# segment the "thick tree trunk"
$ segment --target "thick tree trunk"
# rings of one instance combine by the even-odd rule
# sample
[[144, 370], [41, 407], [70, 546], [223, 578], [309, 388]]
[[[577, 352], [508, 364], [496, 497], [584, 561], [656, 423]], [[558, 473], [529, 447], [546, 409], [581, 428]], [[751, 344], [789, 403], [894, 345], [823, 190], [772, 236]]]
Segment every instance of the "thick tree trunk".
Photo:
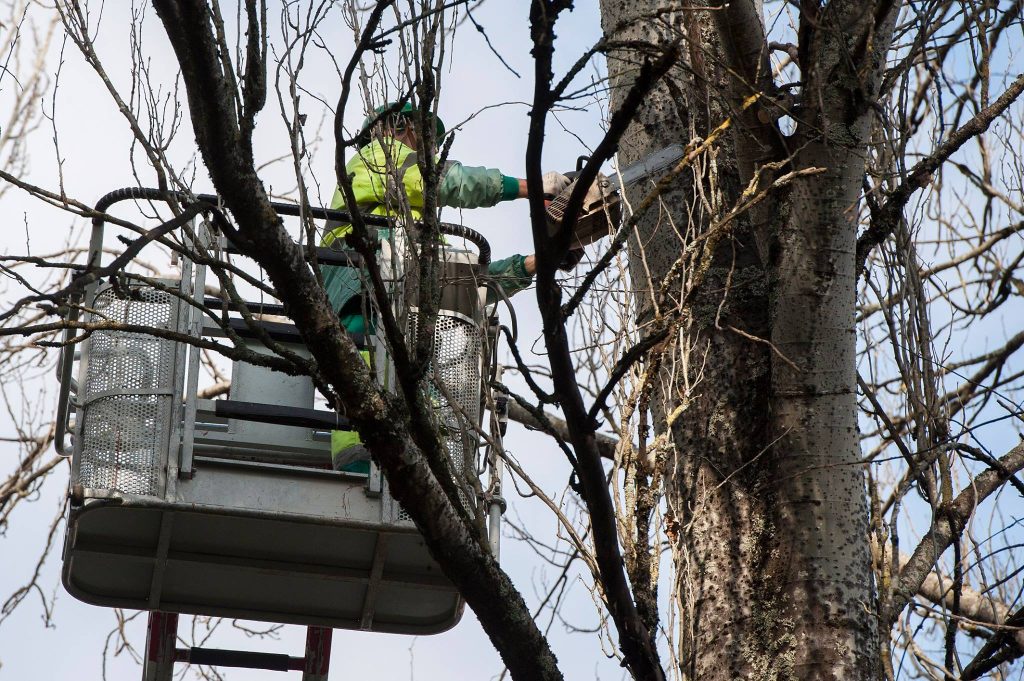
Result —
[[854, 317], [855, 291], [854, 253], [856, 236], [854, 214], [864, 157], [844, 157], [826, 145], [812, 145], [797, 155], [797, 168], [830, 168], [825, 175], [805, 178], [795, 183], [779, 233], [779, 259], [773, 271], [772, 342], [796, 367], [780, 361], [773, 362], [771, 407], [773, 431], [771, 487], [774, 498], [771, 525], [776, 544], [763, 569], [772, 616], [784, 621], [799, 617], [792, 631], [792, 669], [798, 678], [874, 679], [875, 629], [863, 466], [858, 463]]
[[[770, 549], [759, 475], [758, 457], [767, 438], [770, 361], [767, 348], [727, 329], [729, 325], [761, 338], [767, 336], [768, 285], [746, 222], [733, 225], [738, 238], [705, 244], [707, 250], [689, 263], [682, 281], [673, 282], [671, 299], [660, 303], [658, 311], [682, 305], [685, 325], [671, 362], [666, 362], [653, 403], [656, 429], [671, 432], [673, 447], [664, 472], [669, 512], [682, 528], [674, 552], [683, 625], [679, 641], [683, 671], [690, 679], [749, 678], [750, 656], [769, 644], [762, 635], [763, 626], [755, 626], [759, 566]], [[681, 256], [685, 244], [707, 230], [726, 196], [737, 197], [740, 181], [731, 142], [725, 137], [716, 158], [703, 157], [696, 168], [681, 175], [656, 211], [641, 220], [630, 248], [631, 272], [643, 323], [657, 312], [651, 296]], [[708, 55], [702, 52], [703, 40], [687, 45], [688, 65], [672, 73], [672, 80], [649, 97], [648, 104], [620, 146], [620, 160], [628, 164], [670, 142], [686, 143], [695, 136], [704, 136], [727, 115], [713, 101], [696, 93], [707, 91], [706, 83], [690, 72], [703, 72]], [[681, 35], [709, 36], [708, 26], [690, 11], [661, 16], [675, 31], [641, 20], [614, 37], [663, 44]], [[605, 1], [602, 7], [606, 33], [638, 16], [666, 8], [670, 3], [620, 3]], [[637, 54], [625, 53], [608, 59], [613, 78], [613, 100], [630, 82]], [[687, 289], [702, 261], [709, 264], [701, 282], [690, 293]], [[686, 407], [669, 427], [669, 418], [685, 401]], [[721, 309], [725, 288], [729, 293]]]
[[[650, 317], [678, 304], [685, 324], [671, 362], [666, 362], [653, 408], [658, 429], [671, 435], [673, 447], [664, 471], [669, 512], [681, 527], [674, 550], [683, 627], [679, 639], [683, 672], [691, 679], [874, 679], [877, 652], [863, 472], [858, 463], [855, 392], [854, 284], [855, 210], [862, 172], [867, 113], [856, 106], [856, 94], [835, 86], [827, 93], [845, 104], [816, 114], [818, 132], [843, 114], [842, 139], [807, 132], [786, 170], [826, 169], [773, 192], [759, 213], [748, 212], [724, 230], [715, 225], [739, 200], [757, 161], [784, 160], [781, 138], [759, 138], [749, 112], [733, 117], [734, 135], [720, 138], [697, 170], [680, 178], [657, 212], [642, 219], [630, 248], [631, 272], [640, 308]], [[728, 23], [760, 18], [752, 1], [715, 13], [667, 11], [675, 2], [602, 0], [603, 22], [607, 38], [660, 44], [684, 38], [689, 62], [673, 73], [673, 81], [655, 93], [620, 146], [622, 161], [630, 162], [667, 144], [703, 137], [740, 108], [756, 77], [738, 82], [733, 75], [757, 71], [738, 61], [758, 52], [729, 45], [738, 33], [749, 43], [752, 27]], [[688, 244], [700, 236], [703, 248], [687, 264], [674, 301], [653, 301], [651, 296]], [[613, 103], [629, 84], [641, 55], [631, 50], [609, 55]], [[822, 39], [814, 44], [819, 53], [840, 47]], [[832, 18], [851, 27], [861, 16]], [[764, 216], [771, 216], [771, 225], [754, 224]]]

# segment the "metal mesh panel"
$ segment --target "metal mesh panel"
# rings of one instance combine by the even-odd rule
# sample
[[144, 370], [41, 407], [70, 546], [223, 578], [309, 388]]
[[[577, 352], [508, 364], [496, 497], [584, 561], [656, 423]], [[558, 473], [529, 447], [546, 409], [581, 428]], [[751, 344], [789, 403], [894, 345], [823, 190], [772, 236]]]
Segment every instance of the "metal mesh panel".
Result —
[[[82, 396], [84, 403], [79, 452], [79, 481], [84, 487], [151, 496], [160, 495], [166, 460], [168, 431], [171, 416], [176, 342], [143, 334], [120, 331], [97, 331], [86, 341], [83, 350], [86, 367]], [[177, 301], [168, 293], [147, 288], [134, 288], [130, 297], [122, 297], [109, 288], [97, 295], [95, 307], [100, 313], [94, 318], [154, 328], [172, 328], [176, 320]]]
[[473, 429], [479, 425], [481, 332], [475, 326], [453, 316], [439, 315], [434, 340], [434, 357], [431, 369], [430, 395], [442, 428], [453, 465], [459, 475], [473, 468], [477, 435]]
[[[480, 400], [483, 335], [479, 319], [482, 313], [482, 296], [476, 276], [476, 253], [445, 247], [441, 254], [441, 300], [433, 336], [433, 356], [426, 387], [453, 471], [462, 488], [475, 486]], [[415, 296], [415, 285], [403, 275], [417, 271], [417, 264], [402, 233], [395, 235], [394, 242], [382, 241], [382, 275], [391, 285], [390, 296], [396, 316], [406, 326], [409, 339], [416, 338], [418, 317], [415, 308], [406, 307]], [[382, 481], [382, 518], [385, 523], [412, 524], [409, 516], [390, 495], [386, 481]], [[475, 495], [463, 492], [459, 494], [466, 510], [475, 505]], [[386, 363], [379, 365], [387, 374]]]
[[[480, 402], [482, 335], [479, 327], [461, 318], [442, 311], [437, 317], [434, 338], [434, 358], [429, 371], [430, 380], [427, 389], [452, 467], [462, 482], [475, 473], [475, 461], [478, 437], [476, 429], [480, 421]], [[387, 493], [385, 485], [385, 493], [392, 508], [392, 520], [399, 522], [410, 522], [410, 517]], [[472, 501], [460, 492], [464, 506], [470, 508]], [[414, 312], [410, 325], [415, 333], [416, 319]]]

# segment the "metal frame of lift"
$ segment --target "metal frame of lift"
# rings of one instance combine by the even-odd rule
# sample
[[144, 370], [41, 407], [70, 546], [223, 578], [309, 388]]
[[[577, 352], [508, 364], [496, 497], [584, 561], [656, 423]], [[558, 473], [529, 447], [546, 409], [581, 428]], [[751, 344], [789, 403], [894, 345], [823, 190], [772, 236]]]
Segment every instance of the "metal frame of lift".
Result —
[[[66, 588], [78, 598], [94, 604], [150, 610], [143, 681], [170, 680], [174, 662], [302, 671], [304, 681], [326, 680], [332, 627], [420, 634], [445, 630], [459, 621], [463, 605], [456, 591], [435, 567], [411, 521], [403, 516], [375, 465], [367, 477], [327, 470], [329, 429], [344, 429], [347, 423], [332, 412], [312, 409], [312, 384], [307, 380], [236, 362], [232, 372], [233, 390], [229, 400], [197, 399], [200, 352], [181, 343], [134, 351], [148, 362], [161, 355], [170, 383], [139, 392], [171, 406], [157, 448], [165, 453], [153, 494], [84, 486], [81, 450], [89, 407], [128, 393], [111, 389], [90, 395], [86, 388], [91, 376], [113, 381], [101, 368], [90, 373], [89, 339], [78, 356], [72, 329], [68, 329], [58, 368], [61, 384], [56, 439], [58, 452], [67, 455], [65, 439], [70, 433], [74, 442], [71, 499], [63, 576]], [[305, 656], [175, 647], [178, 613], [209, 614], [307, 625]], [[260, 611], [231, 601], [214, 607], [181, 596], [203, 570], [216, 572], [222, 589], [227, 580], [251, 579], [255, 589], [261, 576], [276, 575], [275, 585], [287, 588], [289, 575], [340, 594], [355, 594], [360, 606], [350, 612], [315, 612], [317, 603], [292, 604], [283, 599]], [[197, 337], [226, 334], [181, 300], [191, 297], [198, 305], [222, 301], [205, 299], [205, 268], [183, 259], [181, 280], [159, 282], [172, 291], [167, 327]], [[306, 352], [293, 325], [261, 320], [256, 329], [236, 316], [229, 321], [230, 333], [247, 338], [250, 349], [259, 349], [264, 335], [298, 353]], [[486, 458], [492, 477], [480, 496], [493, 550], [497, 556], [502, 511], [501, 468], [493, 451]], [[278, 541], [295, 540], [267, 556], [241, 552], [235, 557], [221, 547], [261, 528], [274, 528]], [[338, 548], [339, 541], [346, 551], [362, 550], [359, 566], [346, 565], [339, 554], [326, 563], [311, 559], [308, 546]], [[135, 580], [135, 593], [124, 594], [103, 573], [121, 565]], [[358, 254], [317, 249], [320, 263], [359, 266]], [[386, 349], [379, 338], [358, 340], [375, 349], [378, 379], [387, 386]], [[102, 255], [104, 224], [98, 219], [94, 224], [88, 262], [98, 266]], [[404, 622], [393, 611], [411, 599], [433, 614]], [[102, 212], [115, 200], [158, 198], [152, 190], [122, 190], [97, 208]], [[493, 435], [501, 442], [505, 401], [500, 397], [491, 404]], [[105, 286], [94, 281], [83, 293], [85, 305], [94, 309]], [[496, 326], [481, 319], [481, 329], [492, 344]], [[253, 304], [254, 310], [276, 314], [281, 306]], [[344, 213], [314, 209], [312, 213], [344, 220]], [[209, 248], [213, 242], [201, 236], [202, 243], [185, 245]], [[80, 361], [79, 381], [72, 377], [76, 359]], [[264, 402], [268, 393], [275, 394], [275, 403]], [[488, 364], [478, 362], [482, 379]], [[284, 214], [296, 207], [279, 206]], [[130, 400], [115, 408], [133, 407]]]
[[142, 681], [171, 681], [175, 663], [269, 670], [274, 671], [302, 671], [302, 681], [328, 681], [331, 645], [333, 631], [329, 628], [311, 626], [307, 628], [304, 656], [298, 657], [281, 654], [193, 647], [180, 649], [176, 645], [177, 637], [178, 613], [150, 612], [147, 624], [147, 634], [143, 667]]

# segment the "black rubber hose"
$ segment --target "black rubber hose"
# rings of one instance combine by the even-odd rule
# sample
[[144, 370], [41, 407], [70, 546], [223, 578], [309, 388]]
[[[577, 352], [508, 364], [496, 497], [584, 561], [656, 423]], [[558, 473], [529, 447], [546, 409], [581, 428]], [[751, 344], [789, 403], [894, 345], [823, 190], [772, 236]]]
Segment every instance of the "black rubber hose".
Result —
[[[110, 192], [99, 199], [95, 205], [95, 210], [104, 214], [109, 207], [122, 201], [135, 199], [148, 200], [155, 200], [166, 201], [167, 193], [179, 198], [183, 195], [178, 192], [163, 192], [159, 190], [147, 188], [130, 187], [115, 190]], [[94, 218], [93, 223], [97, 225], [101, 225], [105, 222], [102, 215]]]
[[[440, 233], [466, 239], [475, 245], [479, 251], [478, 263], [482, 265], [490, 265], [491, 257], [491, 251], [489, 243], [483, 235], [469, 227], [450, 223], [440, 223], [439, 228]], [[320, 219], [337, 220], [346, 224], [351, 222], [350, 214], [345, 211], [315, 207], [309, 207], [303, 212], [298, 205], [270, 202], [276, 212], [283, 215], [298, 216], [305, 214]], [[371, 215], [366, 215], [362, 217], [366, 224], [379, 227], [394, 227], [394, 220], [383, 216]]]
[[[192, 197], [184, 192], [166, 191], [150, 188], [129, 187], [115, 190], [101, 197], [95, 206], [95, 211], [106, 212], [109, 207], [116, 203], [127, 200], [142, 200], [167, 201], [169, 197], [174, 197], [186, 205], [192, 204]], [[271, 202], [271, 206], [281, 215], [298, 216], [306, 214], [319, 219], [333, 219], [348, 223], [351, 219], [350, 214], [345, 211], [315, 207], [309, 207], [303, 212], [300, 206], [294, 204]], [[392, 222], [384, 216], [366, 215], [363, 220], [366, 224], [379, 227], [392, 227]], [[195, 202], [206, 202], [216, 207], [219, 203], [219, 197], [211, 194], [195, 194]], [[103, 223], [103, 217], [94, 217], [94, 222]]]
[[[192, 203], [191, 196], [182, 192], [173, 192], [150, 188], [129, 187], [115, 190], [105, 195], [98, 200], [95, 206], [97, 212], [105, 213], [112, 205], [127, 200], [143, 200], [166, 201], [170, 195], [187, 205]], [[345, 223], [351, 223], [351, 215], [346, 211], [316, 207], [303, 208], [294, 204], [271, 202], [271, 206], [278, 214], [292, 216], [308, 215], [317, 219], [336, 220]], [[448, 223], [441, 223], [439, 231], [443, 234], [463, 238], [477, 246], [479, 253], [478, 263], [482, 265], [490, 265], [491, 255], [490, 246], [486, 239], [477, 231], [465, 226]], [[394, 227], [393, 219], [375, 215], [364, 215], [363, 220], [366, 224], [377, 227]], [[196, 202], [205, 202], [215, 206], [220, 202], [216, 195], [201, 194], [195, 196]], [[93, 225], [102, 225], [104, 221], [103, 216], [98, 216], [93, 219]]]
[[463, 238], [476, 245], [479, 251], [478, 263], [485, 266], [490, 264], [491, 260], [491, 249], [488, 241], [478, 232], [466, 226], [448, 223], [440, 223], [440, 233], [448, 235]]

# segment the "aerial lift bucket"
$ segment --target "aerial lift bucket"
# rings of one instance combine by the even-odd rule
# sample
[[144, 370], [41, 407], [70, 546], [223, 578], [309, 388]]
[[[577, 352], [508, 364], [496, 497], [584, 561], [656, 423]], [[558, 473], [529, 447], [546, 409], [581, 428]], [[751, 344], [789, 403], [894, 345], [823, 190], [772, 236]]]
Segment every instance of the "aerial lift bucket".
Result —
[[[180, 280], [94, 282], [84, 293], [85, 321], [107, 321], [115, 328], [96, 330], [79, 344], [66, 343], [59, 366], [63, 391], [58, 426], [58, 450], [71, 438], [71, 495], [62, 577], [67, 590], [82, 601], [104, 606], [251, 619], [311, 626], [421, 635], [441, 632], [459, 622], [464, 602], [432, 558], [413, 523], [393, 498], [375, 465], [367, 476], [330, 469], [329, 431], [348, 424], [335, 413], [315, 408], [312, 381], [240, 361], [234, 361], [229, 399], [199, 398], [200, 349], [183, 340], [231, 335], [256, 353], [268, 353], [264, 338], [300, 356], [309, 356], [294, 325], [268, 321], [248, 323], [236, 314], [217, 320], [199, 310], [226, 305], [205, 295], [205, 267], [184, 260]], [[474, 253], [446, 247], [442, 249], [442, 308], [435, 323], [431, 392], [455, 471], [468, 479], [476, 474], [488, 327]], [[372, 334], [360, 340], [374, 355], [378, 379], [387, 387], [392, 371], [385, 339]], [[386, 275], [395, 286], [402, 285], [403, 242], [384, 242], [381, 261], [396, 263]], [[102, 224], [94, 229], [91, 257], [98, 264], [103, 243]], [[216, 240], [199, 228], [197, 241], [186, 246], [216, 250]], [[280, 313], [280, 305], [250, 303], [251, 311]], [[321, 253], [324, 259], [345, 263], [359, 258]], [[415, 329], [416, 309], [405, 315]]]

